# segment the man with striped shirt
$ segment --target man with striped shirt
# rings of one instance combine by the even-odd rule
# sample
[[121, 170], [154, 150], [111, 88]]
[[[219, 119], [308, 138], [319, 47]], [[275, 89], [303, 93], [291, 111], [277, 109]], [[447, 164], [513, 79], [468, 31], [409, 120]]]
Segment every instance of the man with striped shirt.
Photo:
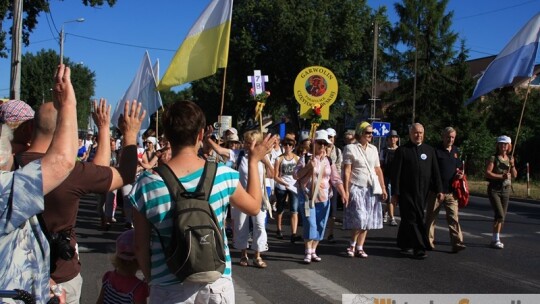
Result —
[[[135, 252], [143, 273], [150, 286], [150, 303], [221, 303], [222, 298], [227, 298], [229, 303], [234, 303], [234, 290], [231, 277], [231, 260], [225, 233], [222, 234], [225, 244], [226, 268], [222, 277], [216, 281], [209, 284], [180, 281], [169, 270], [166, 264], [162, 246], [154, 228], [158, 230], [166, 245], [170, 238], [172, 227], [171, 197], [166, 186], [161, 177], [153, 172], [143, 172], [129, 198], [137, 212], [134, 212], [135, 236]], [[198, 156], [198, 150], [205, 137], [205, 116], [199, 106], [189, 100], [172, 104], [165, 112], [162, 119], [165, 136], [170, 141], [172, 156], [168, 165], [188, 192], [194, 191], [202, 174], [205, 161]], [[251, 144], [249, 156], [249, 174], [246, 190], [239, 182], [239, 172], [219, 163], [209, 199], [210, 204], [218, 219], [220, 227], [224, 232], [223, 225], [228, 205], [231, 204], [246, 214], [255, 215], [259, 212], [262, 197], [257, 163], [266, 155], [276, 138], [268, 135], [260, 145]]]

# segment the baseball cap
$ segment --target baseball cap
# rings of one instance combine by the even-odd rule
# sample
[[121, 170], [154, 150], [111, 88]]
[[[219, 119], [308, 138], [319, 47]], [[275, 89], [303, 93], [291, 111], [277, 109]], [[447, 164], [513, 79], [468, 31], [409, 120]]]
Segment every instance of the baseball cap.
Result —
[[116, 241], [116, 255], [121, 259], [130, 261], [135, 260], [134, 245], [134, 230], [132, 229], [126, 231], [119, 235]]
[[34, 110], [27, 104], [23, 101], [19, 100], [10, 100], [5, 102], [0, 105], [0, 123], [5, 123], [12, 126], [18, 123], [24, 122], [28, 120], [33, 119], [35, 114]]
[[324, 141], [329, 144], [331, 144], [331, 142], [328, 138], [328, 132], [325, 130], [318, 130], [320, 131], [316, 131], [314, 141], [320, 141], [318, 140]]
[[337, 134], [335, 129], [331, 128], [327, 128], [326, 131], [328, 134], [328, 136], [335, 137], [336, 135]]
[[506, 143], [511, 144], [511, 138], [505, 135], [504, 135], [497, 137], [497, 143]]

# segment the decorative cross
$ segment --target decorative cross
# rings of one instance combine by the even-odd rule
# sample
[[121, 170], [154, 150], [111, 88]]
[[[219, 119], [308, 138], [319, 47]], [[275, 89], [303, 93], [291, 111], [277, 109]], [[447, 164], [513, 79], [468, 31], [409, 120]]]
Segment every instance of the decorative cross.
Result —
[[246, 77], [251, 84], [254, 91], [254, 96], [255, 96], [264, 92], [265, 90], [265, 82], [269, 82], [269, 79], [267, 75], [261, 75], [261, 71], [259, 70], [254, 70], [254, 74], [255, 75]]

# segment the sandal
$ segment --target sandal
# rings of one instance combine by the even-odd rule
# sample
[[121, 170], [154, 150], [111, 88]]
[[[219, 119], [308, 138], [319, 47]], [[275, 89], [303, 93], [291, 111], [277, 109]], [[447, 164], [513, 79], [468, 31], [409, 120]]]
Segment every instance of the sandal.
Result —
[[356, 252], [356, 256], [363, 258], [367, 258], [369, 256], [362, 250], [357, 250]]
[[312, 260], [312, 255], [311, 253], [307, 253], [305, 256], [304, 260], [302, 261], [306, 264], [310, 264]]
[[249, 257], [245, 256], [241, 258], [239, 264], [241, 266], [248, 266], [248, 258]]
[[264, 260], [260, 257], [259, 257], [253, 260], [253, 262], [254, 266], [258, 268], [265, 268], [267, 267], [267, 263], [263, 261]]
[[311, 255], [311, 261], [318, 262], [322, 261], [322, 260], [314, 251]]
[[352, 247], [348, 247], [346, 251], [348, 257], [354, 257], [355, 255], [354, 249]]

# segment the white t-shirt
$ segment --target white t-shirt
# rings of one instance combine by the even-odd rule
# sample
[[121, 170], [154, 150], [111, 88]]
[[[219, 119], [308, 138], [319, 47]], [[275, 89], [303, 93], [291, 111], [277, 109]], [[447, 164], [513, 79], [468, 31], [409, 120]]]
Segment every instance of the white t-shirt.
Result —
[[[352, 165], [351, 172], [350, 181], [351, 183], [361, 187], [367, 187], [369, 183], [370, 177], [370, 173], [367, 167], [367, 165], [361, 153], [361, 149], [360, 144], [352, 144], [345, 146], [343, 153], [343, 165]], [[366, 150], [364, 152], [370, 168], [371, 172], [375, 173], [375, 168], [380, 166], [378, 150], [374, 145], [368, 144]]]
[[290, 160], [285, 159], [285, 157], [280, 158], [282, 159], [280, 165], [278, 169], [280, 178], [290, 186], [286, 187], [280, 183], [276, 183], [276, 187], [281, 190], [284, 190], [289, 189], [294, 192], [296, 193], [296, 189], [295, 185], [296, 181], [293, 177], [295, 166], [296, 168], [298, 157], [294, 157]]
[[[248, 152], [244, 150], [244, 156], [240, 159], [240, 163], [237, 166], [237, 170], [239, 173], [240, 178], [239, 179], [242, 186], [247, 190], [248, 172]], [[229, 156], [229, 160], [235, 163], [237, 159], [242, 150], [230, 150]], [[259, 176], [261, 184], [264, 185], [264, 164], [261, 162], [258, 163]]]

